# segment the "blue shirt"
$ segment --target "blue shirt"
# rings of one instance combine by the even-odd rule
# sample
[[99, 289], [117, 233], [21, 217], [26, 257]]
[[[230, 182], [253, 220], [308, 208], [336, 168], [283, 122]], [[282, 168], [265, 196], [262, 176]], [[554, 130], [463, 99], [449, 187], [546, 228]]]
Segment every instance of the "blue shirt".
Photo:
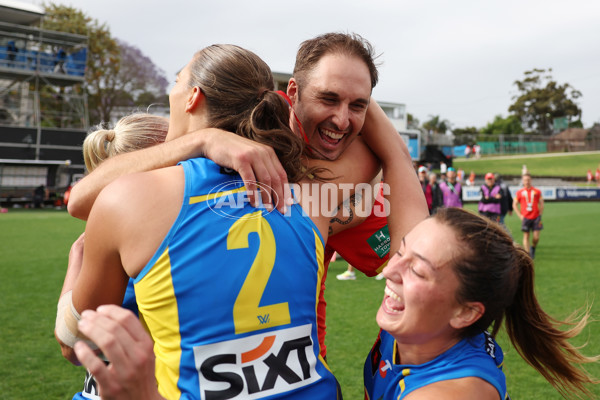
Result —
[[364, 379], [366, 398], [373, 400], [400, 400], [413, 391], [429, 384], [436, 382], [467, 377], [478, 377], [493, 385], [498, 391], [501, 399], [508, 399], [505, 376], [502, 370], [503, 360], [503, 354], [501, 348], [490, 335], [486, 332], [462, 340], [448, 350], [429, 362], [418, 365], [409, 365], [395, 364], [397, 350], [396, 341], [388, 332], [381, 330], [376, 342], [365, 363], [364, 370]]
[[185, 173], [185, 187], [184, 200], [178, 217], [153, 257], [136, 278], [134, 283], [140, 318], [147, 326], [155, 343], [156, 373], [160, 393], [170, 399], [243, 398], [336, 399], [335, 378], [319, 354], [316, 319], [316, 305], [323, 274], [323, 241], [315, 225], [296, 203], [286, 214], [250, 206], [242, 180], [236, 175], [229, 174], [210, 160], [194, 159], [182, 163]]

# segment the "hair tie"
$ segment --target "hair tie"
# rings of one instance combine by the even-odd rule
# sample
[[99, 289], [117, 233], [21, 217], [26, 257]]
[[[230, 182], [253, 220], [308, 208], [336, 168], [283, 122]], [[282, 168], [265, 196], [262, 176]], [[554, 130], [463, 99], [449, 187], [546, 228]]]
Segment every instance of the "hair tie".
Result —
[[263, 89], [260, 93], [257, 99], [260, 100], [262, 100], [267, 92], [269, 92], [269, 89]]
[[107, 132], [105, 138], [108, 142], [112, 142], [115, 139], [116, 133], [115, 131], [111, 129], [112, 130], [107, 130]]

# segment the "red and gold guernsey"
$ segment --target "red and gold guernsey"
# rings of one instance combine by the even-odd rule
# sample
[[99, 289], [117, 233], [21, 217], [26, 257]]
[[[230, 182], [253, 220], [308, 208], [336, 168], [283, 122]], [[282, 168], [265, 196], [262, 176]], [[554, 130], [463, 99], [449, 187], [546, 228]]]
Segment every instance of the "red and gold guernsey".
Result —
[[536, 219], [540, 214], [539, 209], [539, 202], [541, 198], [542, 194], [540, 190], [534, 187], [528, 188], [522, 188], [517, 191], [515, 196], [521, 207], [520, 209], [523, 216], [525, 218], [532, 220]]
[[194, 159], [182, 163], [186, 183], [184, 201], [177, 219], [152, 259], [135, 280], [135, 290], [140, 317], [153, 337], [156, 360], [156, 373], [160, 394], [169, 399], [336, 399], [336, 379], [319, 354], [316, 318], [316, 308], [323, 271], [323, 241], [316, 227], [296, 203], [285, 214], [251, 206], [239, 175], [231, 175], [208, 159]]
[[355, 268], [370, 277], [375, 276], [383, 270], [389, 260], [390, 240], [389, 231], [385, 214], [383, 191], [379, 191], [370, 214], [361, 224], [336, 234], [329, 237], [325, 250], [325, 275], [322, 282], [317, 312], [318, 316], [318, 325], [321, 354], [324, 358], [327, 354], [325, 342], [326, 330], [326, 301], [324, 297], [326, 278], [329, 264], [334, 252], [338, 253], [343, 259]]

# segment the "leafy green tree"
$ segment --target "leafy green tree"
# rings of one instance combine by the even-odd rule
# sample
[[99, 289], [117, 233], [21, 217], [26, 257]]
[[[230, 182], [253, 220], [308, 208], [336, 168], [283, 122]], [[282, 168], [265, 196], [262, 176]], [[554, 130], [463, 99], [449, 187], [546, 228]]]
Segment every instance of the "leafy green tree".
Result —
[[450, 121], [443, 119], [441, 119], [439, 115], [434, 116], [430, 116], [430, 118], [428, 121], [424, 122], [422, 126], [426, 131], [437, 134], [444, 134], [450, 127]]
[[90, 123], [95, 124], [101, 121], [109, 121], [111, 111], [114, 106], [111, 98], [114, 93], [110, 90], [111, 82], [118, 73], [120, 62], [118, 43], [113, 39], [107, 26], [88, 16], [81, 11], [69, 6], [54, 4], [45, 4], [45, 16], [43, 22], [44, 29], [60, 31], [88, 36], [88, 52], [85, 79], [83, 90], [87, 94], [90, 114]]
[[567, 83], [561, 85], [554, 80], [551, 75], [552, 69], [535, 69], [525, 72], [523, 80], [514, 82], [518, 89], [519, 94], [513, 97], [514, 102], [507, 110], [512, 113], [530, 128], [534, 128], [538, 133], [546, 135], [552, 134], [552, 125], [554, 118], [563, 117], [581, 119], [581, 110], [576, 103], [577, 99], [582, 96], [581, 92], [573, 88]]
[[470, 144], [476, 141], [476, 139], [480, 132], [478, 128], [474, 127], [467, 127], [463, 128], [456, 128], [452, 130], [453, 135], [455, 136], [454, 140], [454, 144], [457, 145]]
[[419, 124], [419, 120], [410, 113], [407, 113], [407, 128], [412, 129], [418, 129]]
[[[111, 114], [116, 106], [134, 106], [138, 97], [144, 93], [149, 93], [162, 102], [164, 98], [168, 84], [163, 72], [146, 56], [137, 48], [117, 39], [113, 38], [108, 27], [91, 18], [78, 9], [68, 6], [53, 4], [44, 5], [46, 13], [43, 23], [45, 29], [74, 33], [88, 36], [88, 56], [83, 91], [87, 94], [90, 116], [90, 123], [95, 124], [111, 120]], [[149, 98], [146, 94], [144, 99]]]
[[481, 134], [492, 135], [498, 135], [502, 134], [507, 135], [512, 135], [523, 134], [524, 132], [520, 119], [515, 115], [510, 115], [504, 119], [501, 115], [496, 115], [493, 122], [488, 123], [485, 127], [481, 129]]

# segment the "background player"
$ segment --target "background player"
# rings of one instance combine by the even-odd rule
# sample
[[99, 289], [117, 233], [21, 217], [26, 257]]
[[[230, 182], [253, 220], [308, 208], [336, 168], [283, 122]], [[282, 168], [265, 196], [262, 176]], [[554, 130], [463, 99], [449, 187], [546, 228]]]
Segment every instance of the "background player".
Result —
[[[542, 216], [544, 208], [544, 203], [541, 191], [531, 185], [531, 175], [527, 173], [522, 176], [523, 188], [519, 189], [515, 196], [513, 204], [513, 210], [522, 222], [521, 230], [523, 233], [523, 246], [533, 259], [535, 257], [536, 247], [540, 238], [540, 232], [543, 228], [542, 221]], [[530, 236], [530, 232], [533, 232], [532, 236], [531, 245], [529, 240]]]

